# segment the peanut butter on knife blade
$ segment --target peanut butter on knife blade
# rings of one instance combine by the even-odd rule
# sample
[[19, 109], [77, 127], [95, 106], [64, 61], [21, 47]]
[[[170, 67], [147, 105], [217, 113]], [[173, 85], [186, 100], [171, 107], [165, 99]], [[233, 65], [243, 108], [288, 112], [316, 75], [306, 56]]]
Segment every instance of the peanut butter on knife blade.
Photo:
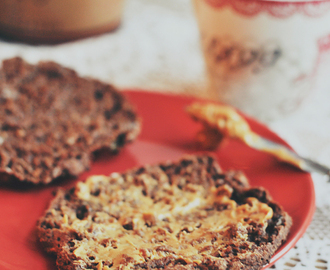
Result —
[[230, 138], [237, 139], [243, 142], [247, 145], [258, 150], [271, 154], [281, 161], [283, 161], [293, 165], [303, 170], [306, 170], [304, 162], [293, 152], [284, 146], [274, 143], [263, 138], [251, 130], [251, 129], [248, 123], [236, 110], [229, 106], [209, 103], [208, 104], [194, 103], [186, 108], [189, 115], [195, 120], [203, 124], [203, 130], [197, 135], [197, 139], [203, 144], [203, 146], [209, 149], [215, 149], [224, 138]]

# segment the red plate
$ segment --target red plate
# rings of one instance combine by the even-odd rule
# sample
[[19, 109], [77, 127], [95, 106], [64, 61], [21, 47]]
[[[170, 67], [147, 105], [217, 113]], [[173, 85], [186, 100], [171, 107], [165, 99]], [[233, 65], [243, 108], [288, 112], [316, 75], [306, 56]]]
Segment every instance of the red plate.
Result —
[[[101, 174], [107, 175], [115, 171], [122, 171], [135, 166], [178, 158], [187, 153], [195, 153], [200, 150], [196, 147], [194, 136], [200, 128], [199, 124], [192, 121], [184, 110], [186, 106], [197, 99], [178, 96], [143, 92], [139, 91], [126, 91], [125, 93], [131, 101], [135, 104], [139, 114], [143, 120], [142, 132], [138, 140], [126, 147], [116, 156], [103, 155], [95, 161], [90, 171], [82, 175], [76, 180], [70, 180], [66, 182], [58, 182], [45, 187], [36, 187], [24, 186], [16, 188], [0, 186], [0, 237], [1, 241], [0, 250], [0, 269], [21, 270], [55, 270], [55, 259], [44, 252], [36, 240], [35, 227], [37, 220], [43, 213], [52, 197], [52, 192], [60, 186], [67, 187], [74, 185], [77, 181], [84, 180], [88, 175]], [[268, 155], [254, 150], [238, 142], [231, 140], [215, 153], [220, 163], [224, 169], [239, 169], [245, 172], [253, 186], [264, 186], [269, 190], [274, 199], [280, 203], [293, 219], [293, 226], [287, 242], [279, 249], [272, 259], [272, 264], [292, 248], [307, 228], [312, 218], [315, 206], [315, 199], [313, 183], [310, 175], [297, 170], [289, 165], [281, 164]], [[287, 144], [264, 126], [252, 119], [247, 119], [255, 132], [275, 141]]]

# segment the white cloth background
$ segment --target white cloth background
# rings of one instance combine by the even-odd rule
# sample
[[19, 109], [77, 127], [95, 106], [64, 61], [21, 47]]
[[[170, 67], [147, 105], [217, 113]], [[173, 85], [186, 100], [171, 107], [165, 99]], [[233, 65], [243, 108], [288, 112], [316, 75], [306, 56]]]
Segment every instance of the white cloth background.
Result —
[[[203, 96], [203, 90], [206, 86], [205, 69], [199, 43], [199, 35], [190, 0], [128, 0], [122, 25], [116, 32], [74, 42], [53, 46], [32, 46], [9, 42], [0, 40], [0, 60], [16, 56], [20, 56], [32, 63], [42, 60], [54, 60], [64, 65], [74, 68], [82, 75], [92, 76], [112, 83], [123, 88], [138, 88], [156, 91], [164, 91], [194, 95]], [[271, 128], [291, 144], [298, 153], [316, 160], [330, 166], [330, 70], [325, 58], [324, 64], [320, 66], [320, 73], [316, 81], [314, 89], [298, 111], [286, 118], [268, 124]], [[314, 174], [313, 178], [316, 190], [317, 208], [313, 222], [304, 236], [291, 251], [276, 263], [274, 268], [282, 270], [287, 269], [330, 269], [330, 185], [326, 177]]]

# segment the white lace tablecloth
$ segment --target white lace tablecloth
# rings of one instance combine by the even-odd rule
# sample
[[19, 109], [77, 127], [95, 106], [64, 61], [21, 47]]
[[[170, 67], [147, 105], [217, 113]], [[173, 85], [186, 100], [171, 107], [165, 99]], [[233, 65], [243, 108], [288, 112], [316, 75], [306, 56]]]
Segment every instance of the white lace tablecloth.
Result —
[[[0, 40], [0, 60], [15, 56], [21, 56], [29, 62], [36, 62], [43, 59], [54, 60], [64, 65], [74, 68], [81, 74], [95, 77], [113, 83], [122, 88], [130, 87], [202, 96], [206, 84], [204, 63], [200, 49], [198, 31], [190, 0], [127, 0], [125, 15], [122, 26], [115, 32], [92, 38], [54, 46], [33, 46], [7, 42]], [[299, 110], [286, 118], [267, 124], [276, 132], [293, 146], [295, 150], [303, 155], [314, 159], [330, 166], [330, 68], [329, 73], [326, 58], [324, 64], [320, 66], [320, 73], [313, 91]], [[282, 270], [287, 269], [330, 269], [330, 185], [326, 176], [312, 175], [315, 184], [317, 209], [313, 220], [309, 228], [297, 245], [278, 261], [273, 268]]]

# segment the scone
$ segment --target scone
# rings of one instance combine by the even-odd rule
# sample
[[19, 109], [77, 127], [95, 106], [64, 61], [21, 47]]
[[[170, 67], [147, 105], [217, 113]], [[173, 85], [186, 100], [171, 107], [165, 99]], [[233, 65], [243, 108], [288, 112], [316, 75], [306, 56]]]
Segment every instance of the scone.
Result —
[[4, 60], [0, 75], [0, 181], [10, 181], [14, 179], [27, 182], [46, 184], [59, 177], [68, 175], [75, 176], [88, 169], [94, 152], [106, 147], [112, 151], [116, 151], [124, 145], [137, 137], [140, 129], [140, 124], [137, 116], [131, 105], [120, 92], [110, 85], [93, 79], [79, 77], [76, 72], [53, 62], [41, 62], [36, 65], [31, 65], [18, 58]]
[[180, 161], [140, 167], [123, 173], [114, 173], [109, 176], [92, 176], [85, 182], [80, 182], [73, 189], [58, 192], [45, 214], [39, 221], [37, 227], [39, 239], [47, 251], [57, 255], [57, 269], [105, 269], [260, 269], [269, 262], [276, 250], [286, 239], [292, 222], [290, 217], [277, 203], [273, 202], [267, 192], [262, 188], [250, 188], [246, 178], [242, 173], [233, 171], [223, 172], [213, 157], [205, 155], [195, 156], [184, 156]]

